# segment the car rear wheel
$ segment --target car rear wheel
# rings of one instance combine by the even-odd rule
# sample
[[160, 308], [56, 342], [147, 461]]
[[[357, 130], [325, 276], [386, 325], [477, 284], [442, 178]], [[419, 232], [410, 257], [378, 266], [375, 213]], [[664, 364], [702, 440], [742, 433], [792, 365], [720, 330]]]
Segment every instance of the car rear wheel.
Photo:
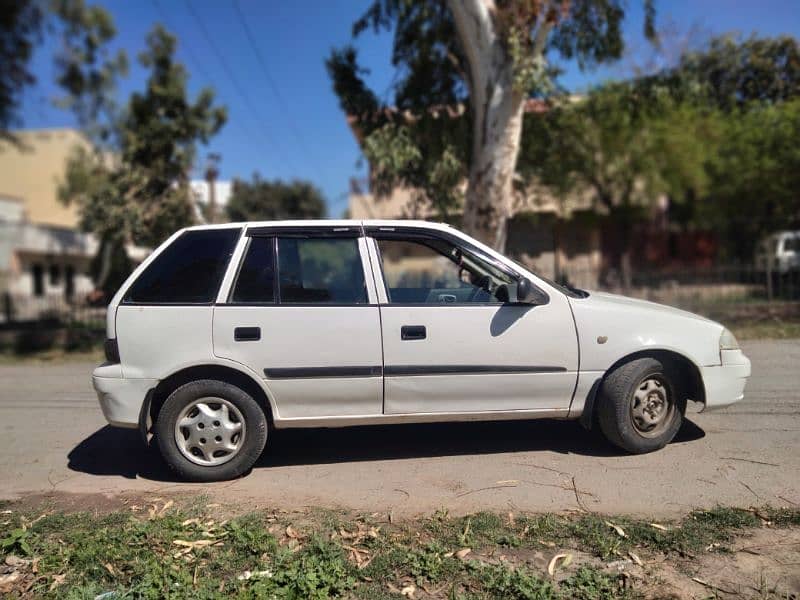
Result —
[[675, 373], [665, 362], [652, 358], [640, 358], [624, 364], [612, 371], [602, 383], [598, 408], [598, 419], [601, 430], [611, 443], [631, 453], [646, 453], [662, 448], [674, 438], [681, 426], [685, 409], [685, 399], [681, 393]]
[[249, 470], [259, 457], [265, 445], [267, 436], [267, 420], [263, 410], [251, 396], [236, 386], [217, 380], [198, 380], [179, 387], [166, 400], [156, 420], [155, 432], [160, 452], [167, 463], [181, 478], [193, 481], [217, 481], [235, 478]]

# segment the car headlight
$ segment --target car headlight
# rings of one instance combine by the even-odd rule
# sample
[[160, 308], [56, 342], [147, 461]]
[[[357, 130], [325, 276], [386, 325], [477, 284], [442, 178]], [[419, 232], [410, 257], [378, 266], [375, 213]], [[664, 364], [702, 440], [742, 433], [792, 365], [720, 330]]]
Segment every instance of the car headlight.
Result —
[[720, 351], [725, 350], [735, 350], [739, 349], [739, 344], [737, 340], [730, 330], [726, 329], [723, 329], [719, 342], [719, 347]]

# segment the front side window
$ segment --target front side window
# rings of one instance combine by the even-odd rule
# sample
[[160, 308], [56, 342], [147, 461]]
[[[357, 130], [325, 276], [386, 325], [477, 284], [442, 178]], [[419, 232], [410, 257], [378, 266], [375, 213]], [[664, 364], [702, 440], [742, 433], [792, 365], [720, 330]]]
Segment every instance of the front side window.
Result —
[[390, 304], [504, 303], [509, 301], [510, 287], [514, 285], [512, 278], [472, 253], [466, 252], [447, 241], [435, 238], [414, 239], [381, 239], [377, 241], [380, 254], [387, 294]]
[[278, 269], [280, 302], [288, 304], [296, 303], [327, 304], [360, 304], [368, 302], [361, 258], [357, 238], [278, 238]]
[[216, 298], [220, 284], [240, 233], [240, 229], [226, 228], [188, 231], [183, 233], [158, 255], [132, 285], [125, 295], [124, 303], [165, 304], [205, 304], [213, 302]]

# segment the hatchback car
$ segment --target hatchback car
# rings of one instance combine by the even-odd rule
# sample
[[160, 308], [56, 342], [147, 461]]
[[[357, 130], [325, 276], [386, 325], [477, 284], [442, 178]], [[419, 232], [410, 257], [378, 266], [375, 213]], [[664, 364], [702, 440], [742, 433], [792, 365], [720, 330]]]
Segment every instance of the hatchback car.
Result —
[[447, 225], [409, 221], [294, 221], [192, 227], [175, 233], [137, 268], [112, 299], [107, 314], [106, 362], [92, 373], [103, 414], [112, 426], [139, 428], [146, 440], [152, 434], [165, 460], [182, 478], [203, 481], [231, 478], [246, 472], [260, 456], [272, 429], [296, 427], [339, 427], [369, 424], [548, 418], [579, 419], [588, 427], [598, 427], [612, 443], [631, 453], [650, 452], [669, 443], [680, 428], [688, 399], [713, 409], [741, 400], [751, 365], [732, 334], [718, 323], [673, 308], [608, 294], [564, 289]]

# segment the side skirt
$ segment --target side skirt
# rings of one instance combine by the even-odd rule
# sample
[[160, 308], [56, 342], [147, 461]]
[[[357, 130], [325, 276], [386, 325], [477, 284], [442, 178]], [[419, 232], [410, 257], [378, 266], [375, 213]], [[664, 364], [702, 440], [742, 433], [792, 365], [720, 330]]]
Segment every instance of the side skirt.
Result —
[[450, 413], [423, 413], [379, 415], [362, 415], [339, 417], [293, 418], [275, 419], [274, 424], [276, 429], [293, 428], [313, 428], [317, 427], [330, 428], [393, 424], [418, 423], [493, 421], [514, 420], [539, 419], [549, 418], [554, 419], [577, 419], [581, 415], [574, 410], [564, 409], [537, 409], [535, 410], [516, 410], [489, 412]]

